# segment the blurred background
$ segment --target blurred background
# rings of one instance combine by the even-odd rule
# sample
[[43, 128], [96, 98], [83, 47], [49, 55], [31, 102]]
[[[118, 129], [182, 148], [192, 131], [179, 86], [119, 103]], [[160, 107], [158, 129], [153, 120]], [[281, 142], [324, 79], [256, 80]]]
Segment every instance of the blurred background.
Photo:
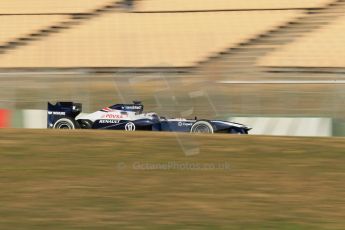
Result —
[[307, 136], [345, 136], [345, 111], [344, 107], [345, 93], [345, 1], [341, 0], [194, 0], [59, 0], [25, 0], [0, 1], [0, 127], [29, 128], [46, 128], [46, 102], [71, 101], [83, 103], [83, 111], [88, 113], [112, 104], [140, 100], [144, 103], [146, 111], [155, 111], [164, 116], [181, 117], [217, 118], [241, 122], [253, 127], [252, 134]]

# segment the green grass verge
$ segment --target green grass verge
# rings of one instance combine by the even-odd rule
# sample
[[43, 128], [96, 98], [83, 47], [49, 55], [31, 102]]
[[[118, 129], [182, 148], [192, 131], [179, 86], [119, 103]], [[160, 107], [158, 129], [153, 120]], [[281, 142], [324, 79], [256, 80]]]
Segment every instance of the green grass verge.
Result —
[[[0, 229], [177, 229], [343, 229], [345, 225], [345, 195], [344, 138], [299, 138], [219, 135], [187, 135], [167, 133], [153, 133], [139, 132], [131, 133], [98, 131], [15, 130], [0, 130]], [[186, 156], [190, 147], [199, 149], [199, 155]], [[205, 168], [205, 166], [216, 165], [226, 162], [227, 168]], [[183, 169], [187, 164], [197, 166], [193, 169]], [[163, 167], [160, 169], [149, 169], [153, 166]], [[171, 169], [162, 169], [170, 164]]]

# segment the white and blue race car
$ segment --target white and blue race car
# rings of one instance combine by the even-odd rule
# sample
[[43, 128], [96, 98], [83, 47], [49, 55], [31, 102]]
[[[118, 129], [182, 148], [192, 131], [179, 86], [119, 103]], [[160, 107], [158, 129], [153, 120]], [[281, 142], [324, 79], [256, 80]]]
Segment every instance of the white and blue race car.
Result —
[[47, 127], [54, 129], [103, 129], [118, 130], [135, 131], [139, 130], [152, 131], [187, 132], [198, 133], [219, 133], [242, 134], [248, 134], [248, 130], [252, 129], [244, 125], [228, 121], [214, 120], [205, 120], [177, 118], [173, 118], [169, 119], [164, 117], [158, 116], [155, 112], [143, 113], [144, 105], [138, 101], [134, 101], [133, 104], [116, 104], [102, 109], [90, 114], [81, 114], [82, 110], [82, 104], [71, 102], [58, 102], [54, 105], [48, 102], [48, 112]]

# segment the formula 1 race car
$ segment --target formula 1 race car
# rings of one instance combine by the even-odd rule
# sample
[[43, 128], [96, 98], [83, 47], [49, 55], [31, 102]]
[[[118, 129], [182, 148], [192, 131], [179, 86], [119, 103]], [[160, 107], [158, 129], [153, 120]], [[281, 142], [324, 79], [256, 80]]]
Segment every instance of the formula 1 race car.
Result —
[[54, 105], [48, 102], [48, 112], [47, 127], [54, 129], [102, 129], [119, 130], [134, 131], [138, 130], [155, 131], [189, 132], [196, 133], [221, 133], [244, 134], [248, 134], [248, 130], [252, 129], [244, 125], [232, 122], [217, 120], [205, 120], [176, 118], [170, 119], [158, 116], [155, 112], [145, 113], [143, 111], [144, 107], [142, 103], [138, 101], [134, 101], [133, 104], [116, 104], [102, 109], [90, 114], [80, 114], [82, 110], [82, 104], [70, 102], [58, 102]]

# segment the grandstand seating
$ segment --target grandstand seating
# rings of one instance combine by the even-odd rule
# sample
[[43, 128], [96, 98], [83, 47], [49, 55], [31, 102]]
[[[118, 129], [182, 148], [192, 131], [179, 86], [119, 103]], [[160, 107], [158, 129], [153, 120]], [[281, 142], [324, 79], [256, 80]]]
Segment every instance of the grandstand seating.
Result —
[[99, 7], [119, 1], [120, 0], [23, 0], [5, 0], [0, 2], [0, 14], [45, 14], [68, 13], [84, 13]]
[[345, 16], [339, 18], [329, 25], [323, 27], [305, 36], [298, 39], [294, 42], [290, 43], [276, 51], [259, 60], [259, 65], [263, 66], [278, 67], [345, 67], [345, 48], [344, 44], [345, 38]]
[[[334, 107], [341, 104], [338, 95], [343, 95], [341, 86], [335, 94], [333, 86], [317, 88], [321, 86], [295, 87], [294, 85], [274, 86], [231, 85], [220, 89], [220, 84], [208, 84], [212, 82], [220, 82], [230, 80], [282, 80], [320, 78], [320, 74], [314, 75], [311, 71], [291, 69], [272, 69], [268, 66], [284, 66], [281, 57], [272, 57], [279, 54], [282, 47], [287, 58], [293, 59], [293, 66], [326, 66], [327, 59], [332, 58], [331, 65], [345, 67], [343, 60], [345, 51], [342, 44], [344, 27], [339, 27], [343, 20], [334, 21], [345, 13], [345, 0], [332, 1], [320, 0], [269, 0], [261, 7], [264, 1], [256, 0], [156, 0], [135, 0], [134, 13], [122, 4], [117, 4], [113, 1], [94, 0], [95, 5], [86, 7], [91, 0], [59, 1], [49, 2], [49, 7], [37, 8], [33, 0], [9, 0], [0, 2], [0, 13], [14, 15], [0, 15], [0, 70], [1, 74], [0, 95], [2, 108], [37, 108], [44, 109], [46, 101], [60, 99], [87, 102], [86, 111], [97, 110], [100, 104], [106, 104], [114, 98], [113, 73], [126, 82], [133, 72], [139, 72], [138, 82], [167, 73], [171, 76], [179, 76], [183, 84], [175, 86], [184, 93], [211, 87], [210, 98], [217, 102], [216, 107], [219, 114], [271, 114], [283, 113], [300, 114], [330, 116], [334, 115]], [[145, 88], [134, 79], [135, 87], [120, 89], [131, 95], [135, 93], [151, 101], [152, 91], [159, 84], [145, 83]], [[333, 80], [335, 75], [340, 70], [327, 68], [322, 77]], [[144, 11], [162, 11], [218, 11], [220, 12], [150, 13]], [[111, 69], [95, 69], [91, 67], [152, 67], [148, 69], [127, 68], [123, 70]], [[178, 110], [167, 109], [171, 116], [180, 116], [175, 111], [184, 111], [185, 107], [180, 106]], [[203, 107], [198, 115], [206, 117], [210, 115], [208, 107]], [[162, 67], [177, 67], [194, 66], [192, 68], [165, 70]], [[63, 68], [84, 68], [79, 76], [76, 71]], [[339, 110], [336, 115], [343, 118], [343, 113]], [[291, 8], [307, 8], [302, 10], [291, 10]], [[52, 69], [25, 69], [39, 67]], [[148, 7], [149, 3], [161, 8]], [[313, 32], [312, 39], [306, 40]], [[54, 14], [74, 14], [52, 16]], [[66, 4], [62, 8], [57, 4]], [[302, 46], [297, 44], [305, 40]], [[312, 60], [313, 65], [306, 62]], [[323, 100], [323, 106], [318, 103]], [[326, 29], [330, 24], [331, 30]], [[176, 95], [183, 94], [178, 91]], [[47, 2], [53, 0], [41, 0]], [[87, 13], [82, 15], [76, 13]]]
[[251, 12], [220, 12], [216, 13], [140, 14], [125, 13], [105, 14], [88, 21], [83, 24], [26, 45], [8, 52], [0, 56], [0, 67], [120, 67], [178, 67], [191, 66], [213, 54], [235, 45], [269, 30], [300, 15], [298, 11], [255, 11]]
[[248, 9], [271, 9], [294, 8], [307, 8], [318, 7], [322, 6], [331, 2], [330, 0], [312, 0], [314, 1], [306, 0], [240, 0], [242, 1], [236, 0], [141, 0], [137, 2], [136, 11], [186, 11], [209, 10], [228, 10], [241, 9], [239, 10]]
[[0, 45], [17, 38], [28, 34], [33, 33], [50, 25], [53, 25], [64, 20], [66, 20], [67, 16], [61, 15], [17, 15], [13, 16], [0, 16], [1, 20], [0, 21]]

